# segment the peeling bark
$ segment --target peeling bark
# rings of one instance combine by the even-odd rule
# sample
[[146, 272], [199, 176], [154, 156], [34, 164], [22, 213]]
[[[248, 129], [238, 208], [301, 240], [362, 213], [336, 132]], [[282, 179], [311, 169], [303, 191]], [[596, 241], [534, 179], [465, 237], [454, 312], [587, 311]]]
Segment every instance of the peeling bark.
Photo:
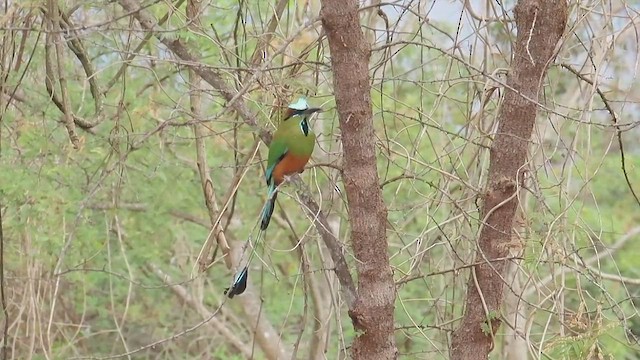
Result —
[[517, 35], [511, 69], [508, 76], [503, 104], [498, 117], [499, 124], [490, 153], [490, 164], [481, 215], [482, 222], [475, 262], [482, 263], [472, 268], [468, 284], [465, 314], [459, 328], [452, 334], [451, 359], [469, 360], [487, 359], [494, 346], [493, 336], [500, 326], [500, 315], [503, 298], [504, 279], [507, 269], [506, 262], [494, 260], [507, 257], [513, 235], [512, 230], [517, 207], [517, 193], [523, 183], [525, 163], [527, 159], [527, 151], [535, 122], [537, 105], [529, 99], [537, 99], [548, 67], [555, 57], [555, 50], [566, 26], [568, 10], [566, 0], [519, 0], [515, 8]]

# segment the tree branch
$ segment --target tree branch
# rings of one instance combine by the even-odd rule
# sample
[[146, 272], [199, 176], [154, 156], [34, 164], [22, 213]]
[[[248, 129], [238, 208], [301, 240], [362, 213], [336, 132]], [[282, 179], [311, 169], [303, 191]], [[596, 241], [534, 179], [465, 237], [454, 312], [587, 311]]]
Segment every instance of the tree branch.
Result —
[[250, 358], [253, 352], [252, 348], [245, 343], [242, 339], [238, 338], [236, 334], [219, 320], [201, 303], [195, 300], [183, 286], [175, 284], [171, 277], [154, 264], [149, 264], [147, 267], [149, 271], [153, 273], [166, 285], [185, 303], [198, 312], [204, 320], [208, 320], [207, 324], [217, 332], [224, 336], [228, 343], [240, 351], [245, 358]]
[[[203, 193], [212, 229], [205, 244], [212, 244], [211, 237], [215, 238], [218, 245], [222, 251], [224, 260], [228, 269], [235, 269], [238, 265], [237, 261], [238, 257], [231, 256], [230, 248], [219, 220], [222, 216], [223, 211], [219, 211], [212, 179], [210, 175], [210, 169], [207, 162], [205, 141], [206, 137], [206, 129], [200, 121], [203, 117], [201, 87], [202, 79], [193, 69], [189, 69], [190, 104], [192, 114], [195, 118], [196, 122], [193, 127], [196, 144], [197, 167], [203, 189]], [[255, 294], [250, 293], [241, 299], [243, 310], [249, 321], [255, 321], [254, 333], [258, 344], [268, 359], [277, 359], [290, 356], [283, 346], [283, 342], [271, 323], [262, 311], [260, 302]], [[194, 31], [200, 21], [199, 16], [201, 12], [201, 2], [194, 0], [188, 0], [187, 5], [187, 18], [190, 24], [189, 28]], [[208, 250], [204, 255], [203, 261], [208, 261]], [[252, 356], [251, 350], [248, 357]], [[201, 265], [201, 269], [207, 268]]]
[[[201, 78], [219, 92], [233, 110], [242, 118], [245, 123], [253, 128], [265, 144], [270, 144], [272, 133], [258, 126], [257, 121], [257, 116], [250, 111], [242, 98], [237, 96], [238, 92], [229, 86], [224, 80], [221, 75], [209, 67], [202, 64], [197, 57], [193, 55], [179, 39], [171, 39], [165, 36], [163, 32], [158, 29], [156, 23], [151, 15], [146, 11], [141, 9], [139, 4], [134, 0], [118, 0], [123, 8], [134, 16], [145, 30], [153, 33], [155, 37], [177, 56], [188, 64], [189, 68], [193, 69]], [[348, 278], [343, 277], [338, 274], [338, 278], [343, 288], [347, 288], [349, 283], [353, 283], [353, 279], [349, 276]], [[306, 201], [311, 201], [304, 204], [307, 208], [319, 208], [318, 204], [311, 199], [307, 198]], [[321, 237], [327, 246], [333, 243], [332, 239], [326, 235]], [[333, 259], [335, 263], [346, 262], [343, 255], [339, 254], [342, 256]], [[324, 233], [320, 227], [318, 231], [321, 235]], [[339, 253], [331, 251], [332, 256]]]
[[591, 80], [579, 72], [569, 65], [562, 63], [561, 67], [565, 68], [582, 80], [593, 86], [611, 117], [612, 123], [616, 130], [616, 136], [618, 141], [618, 145], [620, 149], [620, 154], [621, 168], [627, 185], [637, 204], [640, 205], [640, 198], [636, 193], [628, 174], [626, 167], [624, 144], [622, 140], [622, 134], [623, 132], [619, 120], [608, 99], [600, 88]]

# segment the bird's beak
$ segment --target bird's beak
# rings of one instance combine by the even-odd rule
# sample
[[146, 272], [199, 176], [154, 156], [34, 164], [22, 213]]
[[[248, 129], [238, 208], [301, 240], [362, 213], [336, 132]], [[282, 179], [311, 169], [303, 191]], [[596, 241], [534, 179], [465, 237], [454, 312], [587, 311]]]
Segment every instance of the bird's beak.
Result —
[[320, 112], [323, 110], [320, 108], [311, 108], [304, 110], [304, 112], [303, 113], [307, 115], [310, 114], [312, 114], [316, 112]]

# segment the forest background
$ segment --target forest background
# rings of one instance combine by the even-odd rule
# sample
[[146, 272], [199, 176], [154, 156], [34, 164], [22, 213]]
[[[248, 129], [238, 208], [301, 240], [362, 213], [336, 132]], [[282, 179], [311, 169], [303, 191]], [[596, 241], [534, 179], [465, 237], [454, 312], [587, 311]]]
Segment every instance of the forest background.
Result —
[[[343, 179], [343, 149], [329, 45], [320, 17], [321, 1], [53, 1], [7, 1], [2, 2], [0, 62], [0, 199], [2, 247], [3, 359], [123, 358], [184, 359], [345, 358], [356, 336], [349, 296], [336, 273], [335, 254], [322, 237], [334, 235], [349, 272], [357, 281], [357, 263], [351, 249], [351, 222]], [[640, 164], [639, 1], [574, 1], [568, 2], [567, 25], [543, 80], [518, 205], [509, 252], [502, 311], [487, 312], [486, 335], [492, 334], [491, 321], [500, 320], [491, 359], [640, 359], [638, 304], [640, 288]], [[359, 17], [364, 38], [371, 48], [369, 67], [377, 175], [387, 213], [386, 237], [390, 267], [395, 285], [394, 340], [400, 358], [448, 358], [453, 334], [462, 319], [482, 221], [480, 215], [490, 158], [516, 39], [515, 1], [371, 1], [360, 2]], [[318, 137], [315, 152], [304, 174], [283, 188], [264, 245], [256, 247], [248, 292], [231, 300], [222, 295], [235, 273], [244, 242], [254, 234], [266, 193], [263, 177], [268, 141], [285, 105], [302, 94], [324, 111], [311, 120]], [[318, 208], [329, 234], [318, 232]]]

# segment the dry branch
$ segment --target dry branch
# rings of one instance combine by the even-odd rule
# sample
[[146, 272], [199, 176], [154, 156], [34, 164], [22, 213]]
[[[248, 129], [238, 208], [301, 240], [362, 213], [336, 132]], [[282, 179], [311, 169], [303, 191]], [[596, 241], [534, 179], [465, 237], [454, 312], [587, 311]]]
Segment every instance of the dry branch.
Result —
[[[130, 54], [120, 67], [117, 72], [110, 81], [106, 84], [103, 94], [106, 94], [120, 79], [124, 72], [131, 62], [154, 35], [152, 32], [148, 32], [143, 39], [138, 45]], [[168, 10], [166, 14], [159, 20], [158, 25], [163, 25], [169, 18], [170, 14], [172, 14], [174, 8], [179, 8], [185, 0], [178, 0], [172, 9]]]
[[568, 64], [561, 64], [562, 67], [570, 71], [580, 79], [595, 87], [595, 89], [611, 118], [613, 125], [616, 130], [616, 135], [620, 152], [621, 169], [626, 182], [629, 189], [637, 204], [640, 205], [640, 199], [635, 190], [629, 177], [626, 167], [624, 144], [622, 140], [623, 129], [617, 116], [611, 105], [611, 101], [606, 96], [600, 87], [596, 85], [593, 81], [585, 76]]
[[[207, 139], [206, 133], [206, 129], [200, 121], [204, 118], [202, 107], [202, 91], [201, 86], [202, 80], [191, 68], [189, 71], [189, 81], [190, 93], [189, 91], [191, 114], [196, 120], [193, 128], [196, 146], [196, 153], [198, 173], [199, 173], [205, 201], [212, 227], [212, 235], [216, 240], [218, 245], [222, 251], [227, 269], [233, 269], [232, 259], [229, 255], [230, 249], [223, 230], [219, 222], [215, 222], [218, 215], [218, 211], [213, 182], [210, 176], [210, 169], [207, 161], [205, 140]], [[190, 23], [189, 28], [193, 30], [199, 24], [200, 4], [194, 1], [188, 1], [187, 6], [187, 17]], [[207, 238], [207, 243], [211, 243]]]
[[[219, 92], [228, 103], [227, 105], [239, 115], [247, 125], [251, 126], [265, 143], [269, 144], [271, 140], [271, 133], [257, 124], [257, 116], [250, 111], [247, 106], [242, 97], [237, 96], [239, 93], [228, 85], [221, 75], [214, 70], [202, 64], [197, 57], [190, 52], [180, 39], [166, 37], [149, 13], [141, 8], [139, 3], [133, 0], [119, 0], [119, 2], [126, 11], [132, 13], [144, 30], [153, 33], [155, 37], [177, 56], [188, 64], [189, 68], [193, 69], [201, 78]], [[349, 272], [336, 273], [344, 291], [352, 291], [348, 287], [348, 283], [353, 283], [352, 277], [346, 278], [340, 276]], [[304, 204], [306, 208], [319, 208], [316, 202], [311, 199], [306, 199], [312, 201]], [[323, 236], [323, 240], [327, 247], [333, 246], [333, 239]], [[341, 258], [333, 259], [335, 264], [346, 263], [342, 255]], [[340, 249], [332, 249], [331, 253], [332, 255], [342, 254]], [[327, 218], [320, 212], [317, 216], [320, 219]], [[320, 227], [318, 230], [321, 235], [325, 234]]]
[[[48, 0], [48, 11], [45, 15], [51, 31], [47, 33], [45, 49], [46, 55], [47, 87], [52, 97], [56, 94], [55, 87], [55, 80], [57, 80], [61, 100], [56, 104], [63, 113], [63, 122], [68, 132], [70, 141], [77, 150], [79, 147], [79, 139], [75, 131], [75, 124], [71, 109], [71, 105], [67, 89], [66, 77], [64, 76], [63, 59], [64, 53], [62, 47], [60, 16], [57, 6], [52, 0]], [[55, 56], [55, 67], [53, 60]], [[57, 73], [53, 72], [56, 68]]]
[[180, 285], [176, 285], [170, 276], [164, 272], [157, 266], [153, 264], [148, 264], [148, 271], [152, 272], [184, 302], [198, 312], [201, 316], [203, 320], [208, 320], [207, 324], [217, 332], [224, 336], [228, 342], [230, 344], [237, 349], [247, 358], [250, 358], [252, 354], [252, 349], [235, 334], [233, 329], [228, 328], [222, 321], [218, 319], [200, 302], [195, 299], [191, 296], [186, 288]]
[[[213, 236], [216, 240], [219, 247], [222, 251], [225, 263], [228, 269], [237, 268], [237, 262], [231, 254], [229, 245], [219, 220], [223, 212], [218, 210], [213, 182], [210, 176], [210, 169], [207, 162], [205, 142], [207, 138], [205, 126], [197, 120], [193, 127], [196, 142], [197, 166], [203, 190], [204, 197], [212, 228], [206, 244], [211, 244], [210, 238]], [[274, 359], [289, 357], [278, 334], [261, 310], [260, 302], [254, 294], [250, 292], [241, 299], [245, 315], [249, 315], [249, 321], [255, 321], [255, 338], [268, 359]], [[202, 107], [202, 93], [201, 89], [202, 79], [193, 69], [189, 69], [190, 105], [192, 115], [198, 120], [204, 118]], [[196, 30], [200, 22], [199, 16], [201, 12], [201, 2], [194, 0], [188, 0], [187, 5], [187, 15], [190, 30]], [[201, 269], [207, 268], [201, 265]], [[209, 259], [201, 259], [206, 261]]]

